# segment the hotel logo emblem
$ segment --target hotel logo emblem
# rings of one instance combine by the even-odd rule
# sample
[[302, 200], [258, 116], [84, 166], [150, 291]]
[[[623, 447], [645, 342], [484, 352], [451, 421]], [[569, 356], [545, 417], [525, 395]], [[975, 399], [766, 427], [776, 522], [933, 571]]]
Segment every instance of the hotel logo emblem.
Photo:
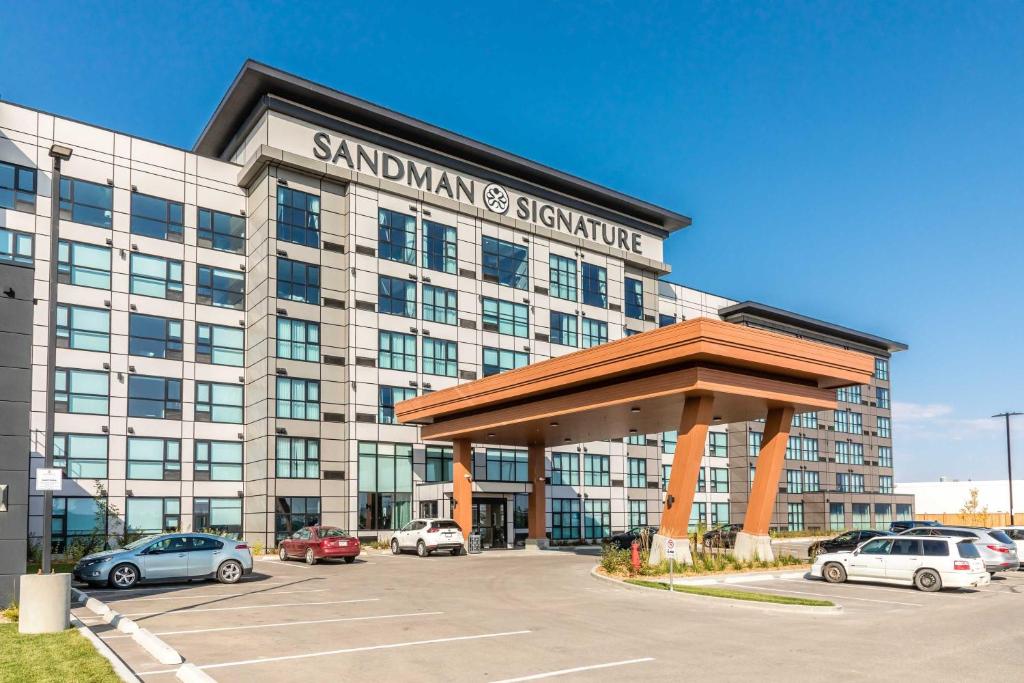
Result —
[[504, 215], [508, 211], [510, 204], [510, 200], [507, 191], [501, 186], [492, 183], [486, 186], [483, 194], [484, 202], [488, 209], [496, 213]]

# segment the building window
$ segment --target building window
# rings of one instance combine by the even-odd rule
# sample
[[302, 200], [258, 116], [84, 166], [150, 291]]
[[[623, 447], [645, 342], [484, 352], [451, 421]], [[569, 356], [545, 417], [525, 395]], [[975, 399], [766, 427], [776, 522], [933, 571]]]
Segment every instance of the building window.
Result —
[[589, 486], [610, 486], [610, 459], [608, 455], [585, 454], [584, 459], [584, 485]]
[[884, 438], [891, 438], [891, 419], [887, 417], [879, 416], [877, 418], [877, 436]]
[[240, 367], [244, 366], [244, 333], [243, 329], [200, 323], [196, 324], [196, 362]]
[[864, 493], [864, 474], [841, 473], [837, 473], [837, 488], [840, 492], [855, 493]]
[[218, 534], [230, 534], [239, 539], [242, 532], [242, 500], [238, 498], [194, 498], [193, 503], [193, 530]]
[[109, 376], [107, 372], [57, 368], [55, 372], [54, 395], [55, 412], [82, 414], [105, 415], [109, 414]]
[[579, 454], [568, 452], [553, 452], [551, 456], [552, 469], [551, 470], [551, 485], [578, 486], [580, 481], [579, 464]]
[[698, 481], [696, 485], [696, 492], [707, 492], [706, 475], [706, 471], [704, 467], [701, 467], [698, 472]]
[[318, 305], [320, 301], [320, 270], [319, 266], [277, 257], [277, 294], [278, 298]]
[[445, 482], [449, 482], [453, 480], [453, 448], [449, 446], [437, 446], [427, 445], [425, 451], [425, 481], [430, 483]]
[[677, 323], [677, 318], [672, 315], [663, 314], [659, 314], [658, 319], [659, 327], [663, 327]]
[[786, 469], [786, 473], [787, 493], [803, 493], [803, 470]]
[[380, 208], [378, 212], [379, 227], [378, 232], [379, 254], [380, 258], [415, 265], [416, 261], [416, 222], [415, 217], [386, 209]]
[[236, 385], [206, 382], [196, 382], [195, 397], [195, 417], [197, 421], [243, 424], [243, 387]]
[[320, 328], [319, 323], [299, 320], [277, 317], [277, 328], [276, 353], [278, 358], [315, 362], [320, 362]]
[[243, 445], [237, 442], [221, 441], [196, 440], [194, 450], [194, 479], [198, 481], [241, 481], [243, 477]]
[[525, 352], [512, 351], [487, 347], [482, 349], [483, 369], [482, 373], [484, 377], [500, 373], [509, 370], [523, 367], [529, 364], [529, 354]]
[[422, 316], [423, 320], [445, 324], [453, 325], [457, 324], [457, 313], [458, 309], [457, 294], [455, 290], [437, 286], [424, 284], [423, 289]]
[[59, 244], [58, 263], [58, 281], [64, 283], [107, 290], [111, 289], [111, 248], [61, 240]]
[[74, 434], [54, 434], [53, 466], [62, 469], [69, 479], [107, 479], [108, 447], [108, 437], [104, 435]]
[[388, 314], [412, 318], [416, 318], [416, 283], [385, 276], [379, 276], [378, 283], [378, 309], [380, 313]]
[[875, 519], [874, 527], [880, 529], [888, 528], [892, 521], [892, 505], [885, 503], [877, 503], [874, 505]]
[[711, 519], [712, 528], [729, 523], [729, 503], [718, 502], [718, 503], [710, 503]]
[[4, 162], [0, 162], [0, 208], [29, 212], [35, 212], [36, 194], [36, 171], [33, 169]]
[[89, 497], [62, 497], [54, 496], [52, 500], [52, 520], [51, 545], [53, 553], [65, 553], [70, 546], [79, 548], [85, 552], [103, 549], [107, 538], [107, 520], [100, 504], [102, 500]]
[[817, 439], [797, 436], [788, 437], [785, 459], [795, 460], [817, 461], [819, 456]]
[[319, 479], [320, 475], [320, 439], [310, 438], [280, 437], [279, 435], [276, 439], [276, 476], [280, 478], [301, 479]]
[[836, 464], [847, 464], [864, 465], [864, 445], [861, 443], [857, 443], [846, 441], [837, 441], [835, 445], [836, 447]]
[[787, 527], [789, 531], [796, 531], [804, 529], [804, 507], [803, 503], [788, 503], [787, 514]]
[[662, 473], [661, 482], [661, 490], [666, 491], [670, 481], [672, 465], [670, 464], [662, 464], [661, 469]]
[[829, 503], [829, 526], [830, 530], [835, 531], [846, 529], [844, 505], [843, 503]]
[[550, 267], [550, 295], [557, 298], [577, 302], [577, 263], [575, 259], [551, 254], [549, 263]]
[[643, 284], [641, 280], [627, 277], [625, 280], [625, 314], [627, 318], [643, 319]]
[[646, 459], [642, 458], [627, 458], [627, 487], [632, 488], [646, 488]]
[[197, 278], [196, 303], [240, 310], [244, 309], [245, 295], [245, 277], [243, 273], [213, 267], [197, 265]]
[[605, 538], [611, 535], [611, 511], [610, 500], [604, 499], [585, 499], [584, 504], [584, 537], [589, 540], [597, 540]]
[[728, 457], [728, 436], [726, 432], [708, 432], [708, 455], [712, 457]]
[[529, 309], [527, 305], [504, 301], [491, 298], [483, 298], [483, 329], [525, 338], [529, 336]]
[[821, 490], [820, 485], [820, 473], [816, 471], [804, 471], [804, 488], [806, 492], [817, 492]]
[[911, 504], [902, 504], [896, 503], [896, 521], [905, 521], [913, 519], [912, 506]]
[[590, 263], [582, 263], [582, 272], [583, 303], [602, 308], [607, 308], [608, 304], [607, 299], [607, 269]]
[[197, 242], [198, 246], [236, 253], [244, 253], [245, 245], [245, 229], [246, 223], [244, 217], [207, 209], [199, 208], [197, 220]]
[[415, 372], [417, 368], [416, 335], [384, 331], [379, 331], [379, 346], [378, 359], [380, 368]]
[[423, 373], [426, 374], [450, 377], [456, 377], [458, 364], [457, 359], [458, 342], [424, 337], [422, 346], [423, 354]]
[[183, 297], [183, 266], [181, 261], [168, 259], [136, 253], [132, 253], [130, 263], [130, 293], [172, 300], [181, 301]]
[[528, 455], [526, 451], [512, 449], [492, 448], [487, 448], [485, 452], [485, 480], [496, 482], [528, 482]]
[[550, 340], [553, 343], [574, 347], [578, 347], [578, 319], [576, 315], [552, 311], [550, 313]]
[[584, 318], [583, 325], [582, 343], [583, 348], [588, 348], [608, 342], [608, 324], [603, 321], [596, 320], [589, 318]]
[[510, 242], [489, 237], [483, 237], [482, 246], [482, 270], [483, 278], [519, 289], [527, 289], [529, 276], [528, 251], [526, 247], [516, 245]]
[[747, 431], [747, 455], [752, 458], [758, 456], [759, 454], [763, 439], [763, 432]]
[[278, 377], [276, 384], [276, 417], [288, 419], [309, 420], [320, 420], [320, 384], [317, 380]]
[[279, 184], [277, 188], [277, 240], [308, 246], [315, 248], [319, 247], [320, 223], [320, 196], [292, 189]]
[[677, 431], [667, 431], [662, 434], [661, 447], [661, 451], [666, 454], [674, 454], [676, 449], [678, 437]]
[[423, 235], [423, 267], [430, 270], [451, 273], [457, 273], [457, 233], [455, 228], [423, 219], [422, 223]]
[[705, 526], [707, 522], [707, 505], [703, 502], [694, 502], [691, 507], [691, 513], [688, 528], [689, 533], [696, 533], [700, 528]]
[[[0, 227], [0, 262], [11, 262], [24, 265], [31, 265], [33, 261], [33, 235], [26, 233], [16, 232]], [[0, 171], [2, 171], [2, 164], [0, 164]]]
[[867, 503], [852, 503], [853, 528], [860, 530], [871, 528], [870, 511], [870, 505]]
[[292, 536], [296, 531], [309, 526], [314, 526], [320, 523], [320, 499], [316, 497], [277, 497], [275, 503], [275, 543]]
[[640, 434], [629, 434], [625, 439], [625, 443], [629, 445], [633, 445], [642, 446], [646, 445], [646, 435]]
[[880, 475], [879, 480], [879, 492], [883, 494], [893, 494], [893, 477], [890, 475]]
[[128, 417], [135, 417], [181, 420], [182, 407], [182, 383], [180, 379], [135, 375], [130, 375], [128, 379]]
[[132, 313], [129, 316], [129, 354], [142, 357], [181, 360], [183, 347], [182, 334], [182, 322], [178, 320]]
[[129, 437], [127, 445], [127, 479], [142, 480], [158, 480], [179, 481], [181, 477], [181, 464], [180, 441], [176, 439], [147, 438]]
[[416, 397], [416, 390], [411, 388], [404, 387], [386, 386], [383, 385], [379, 387], [379, 403], [378, 422], [382, 424], [393, 424], [396, 422], [395, 415], [395, 405], [399, 402]]
[[554, 498], [550, 500], [552, 505], [552, 540], [571, 540], [579, 538], [581, 529], [580, 500], [575, 498], [564, 499]]
[[861, 398], [862, 394], [860, 385], [853, 386], [841, 387], [837, 389], [837, 401], [857, 404], [861, 404]]
[[630, 500], [628, 512], [628, 524], [629, 528], [644, 527], [648, 525], [647, 508], [647, 500]]
[[136, 234], [164, 240], [183, 242], [183, 214], [184, 208], [182, 203], [132, 192], [131, 200], [130, 232]]
[[874, 378], [881, 380], [889, 380], [889, 363], [887, 359], [879, 358], [875, 358], [875, 367]]
[[878, 465], [881, 467], [885, 467], [889, 468], [893, 467], [893, 463], [892, 448], [888, 446], [878, 446]]
[[714, 467], [710, 469], [710, 485], [709, 490], [713, 493], [729, 493], [729, 473], [728, 468], [716, 468]]
[[817, 413], [813, 412], [809, 412], [807, 413], [799, 413], [794, 415], [791, 423], [793, 427], [809, 429], [817, 429]]
[[835, 418], [835, 431], [841, 433], [862, 434], [862, 414], [843, 410], [837, 410], [834, 412]]
[[412, 508], [412, 444], [358, 442], [359, 461], [358, 470], [359, 511], [358, 525], [360, 530], [391, 530], [400, 528], [410, 521]]
[[110, 314], [108, 310], [58, 304], [57, 309], [56, 342], [58, 347], [91, 351], [110, 352]]
[[112, 228], [112, 205], [113, 187], [106, 185], [102, 185], [72, 178], [60, 178], [60, 219], [107, 229]]
[[876, 400], [878, 408], [886, 409], [890, 409], [890, 394], [889, 389], [882, 387], [876, 387]]

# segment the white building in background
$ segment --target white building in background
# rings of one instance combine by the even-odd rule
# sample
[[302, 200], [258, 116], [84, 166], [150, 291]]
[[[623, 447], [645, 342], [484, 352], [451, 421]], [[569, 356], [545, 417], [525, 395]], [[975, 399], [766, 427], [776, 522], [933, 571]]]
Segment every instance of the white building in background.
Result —
[[[915, 510], [918, 515], [959, 513], [970, 498], [972, 490], [978, 490], [978, 512], [987, 507], [987, 513], [1008, 513], [1010, 509], [1009, 500], [1010, 488], [1007, 480], [993, 480], [975, 481], [947, 481], [898, 483], [895, 488], [897, 493], [915, 496]], [[1014, 480], [1013, 485], [1014, 508], [1020, 520], [1024, 518], [1024, 480]]]

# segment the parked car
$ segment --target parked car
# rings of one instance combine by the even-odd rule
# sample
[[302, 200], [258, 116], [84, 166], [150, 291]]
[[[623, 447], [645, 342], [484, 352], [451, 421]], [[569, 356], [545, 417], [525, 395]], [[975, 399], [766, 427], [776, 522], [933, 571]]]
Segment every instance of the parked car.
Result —
[[948, 536], [969, 539], [978, 549], [987, 571], [994, 576], [996, 572], [1019, 569], [1019, 562], [1015, 543], [1003, 532], [999, 530], [980, 527], [941, 527], [918, 527], [904, 532], [899, 536]]
[[214, 578], [222, 583], [232, 584], [253, 571], [253, 559], [247, 543], [209, 534], [193, 533], [174, 533], [147, 536], [119, 549], [89, 554], [76, 563], [73, 572], [74, 579], [94, 586], [109, 585], [119, 589], [127, 589], [142, 581], [149, 581]]
[[437, 550], [449, 550], [452, 555], [459, 555], [463, 552], [465, 540], [461, 529], [455, 521], [450, 519], [417, 519], [411, 521], [395, 533], [391, 541], [391, 549], [393, 554], [398, 555], [404, 550], [415, 550], [420, 557], [425, 557]]
[[891, 523], [889, 529], [890, 533], [898, 534], [909, 529], [920, 527], [934, 527], [941, 526], [940, 522], [932, 520], [899, 520]]
[[[1001, 527], [997, 530], [1004, 532], [1014, 543], [1016, 547], [1018, 559], [1019, 561], [1024, 551], [1024, 526], [1018, 526], [1011, 526]], [[1024, 567], [1019, 567], [1019, 569], [1024, 569]]]
[[293, 558], [303, 558], [308, 565], [314, 565], [318, 560], [342, 558], [346, 563], [353, 563], [361, 550], [360, 540], [342, 529], [330, 526], [309, 526], [299, 530], [290, 537], [281, 541], [279, 545], [279, 558], [283, 561]]
[[725, 524], [707, 531], [702, 538], [703, 545], [707, 547], [734, 548], [737, 533], [742, 531], [743, 526], [740, 524]]
[[606, 543], [613, 545], [619, 549], [629, 549], [634, 541], [639, 541], [642, 534], [647, 533], [649, 543], [653, 537], [659, 530], [655, 527], [635, 527], [621, 533], [613, 535], [607, 539]]
[[831, 553], [843, 551], [852, 551], [863, 542], [879, 536], [890, 536], [890, 532], [873, 530], [852, 530], [842, 533], [834, 538], [812, 543], [808, 549], [808, 556], [814, 557], [822, 553]]
[[920, 538], [901, 535], [869, 540], [851, 552], [823, 553], [816, 558], [810, 574], [831, 583], [840, 583], [849, 580], [863, 580], [914, 586], [921, 591], [932, 592], [946, 588], [958, 588], [984, 586], [990, 583], [991, 577], [986, 571], [977, 546], [967, 538], [943, 536]]

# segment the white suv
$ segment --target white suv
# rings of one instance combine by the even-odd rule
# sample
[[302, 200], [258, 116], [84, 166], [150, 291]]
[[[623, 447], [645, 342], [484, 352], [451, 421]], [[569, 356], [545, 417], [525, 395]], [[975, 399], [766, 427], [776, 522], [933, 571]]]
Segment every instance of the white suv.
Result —
[[923, 591], [937, 591], [944, 587], [955, 588], [986, 586], [991, 580], [977, 547], [970, 540], [952, 537], [912, 537], [902, 536], [877, 538], [862, 544], [851, 552], [824, 553], [817, 556], [811, 570], [811, 575], [833, 583], [844, 582], [848, 579], [912, 585]]
[[415, 550], [420, 557], [425, 557], [435, 550], [449, 550], [451, 555], [462, 555], [465, 541], [461, 530], [457, 523], [450, 519], [414, 519], [395, 533], [391, 541], [391, 549], [393, 554], [398, 555], [404, 550]]

